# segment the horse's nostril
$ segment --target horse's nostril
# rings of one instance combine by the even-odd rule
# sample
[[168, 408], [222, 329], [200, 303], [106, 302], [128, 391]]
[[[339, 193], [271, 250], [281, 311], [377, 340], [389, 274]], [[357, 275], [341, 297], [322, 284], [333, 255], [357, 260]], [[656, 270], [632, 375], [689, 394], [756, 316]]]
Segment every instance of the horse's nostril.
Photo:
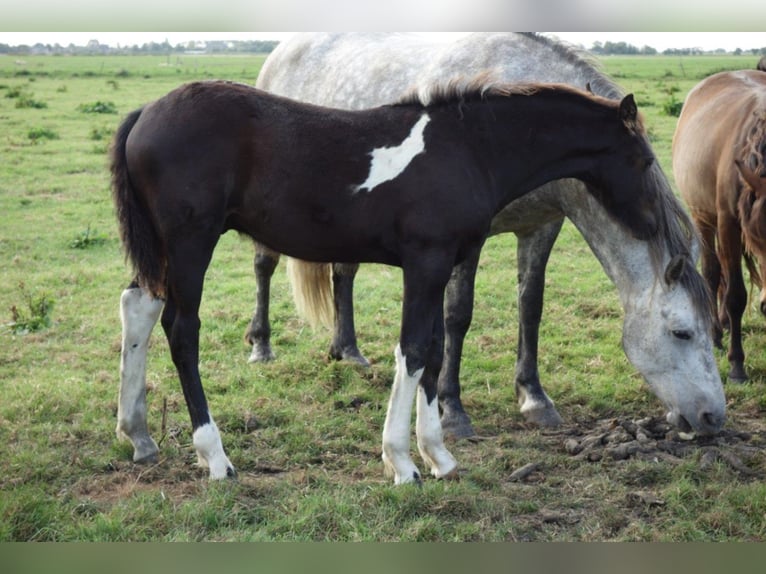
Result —
[[720, 430], [723, 425], [724, 421], [724, 417], [723, 415], [711, 412], [706, 412], [701, 415], [701, 420], [706, 427], [708, 431], [712, 433], [716, 433]]

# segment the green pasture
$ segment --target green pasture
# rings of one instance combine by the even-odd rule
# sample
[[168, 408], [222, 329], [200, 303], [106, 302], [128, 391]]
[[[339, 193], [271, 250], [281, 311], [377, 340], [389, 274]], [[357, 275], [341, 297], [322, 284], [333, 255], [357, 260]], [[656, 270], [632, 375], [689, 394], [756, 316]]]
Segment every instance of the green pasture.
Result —
[[[251, 243], [231, 233], [222, 237], [207, 276], [202, 309], [200, 364], [208, 399], [240, 481], [208, 482], [206, 471], [195, 467], [189, 420], [180, 386], [160, 328], [153, 335], [147, 375], [150, 426], [162, 452], [158, 465], [134, 466], [131, 447], [115, 438], [120, 349], [119, 295], [131, 278], [118, 239], [109, 186], [107, 151], [113, 132], [124, 114], [186, 81], [215, 78], [254, 83], [265, 55], [168, 57], [0, 57], [0, 519], [1, 541], [359, 540], [400, 541], [631, 540], [766, 540], [766, 484], [719, 462], [702, 470], [697, 456], [672, 466], [661, 461], [588, 462], [571, 458], [561, 446], [567, 434], [529, 428], [518, 412], [513, 386], [517, 331], [515, 236], [508, 234], [489, 239], [481, 258], [473, 325], [466, 342], [462, 369], [463, 399], [483, 440], [450, 444], [463, 469], [460, 482], [425, 481], [422, 487], [393, 487], [383, 475], [379, 441], [394, 369], [393, 354], [400, 319], [401, 271], [377, 265], [363, 265], [356, 282], [356, 320], [361, 348], [373, 364], [369, 370], [328, 360], [329, 332], [314, 332], [295, 315], [282, 262], [273, 283], [272, 317], [275, 363], [249, 366], [243, 336], [255, 303]], [[566, 421], [584, 424], [614, 417], [662, 416], [663, 410], [621, 351], [622, 313], [615, 290], [573, 225], [567, 223], [550, 259], [540, 346], [540, 370], [542, 382]], [[634, 92], [660, 162], [670, 176], [670, 146], [676, 118], [665, 112], [705, 75], [722, 70], [755, 67], [755, 57], [716, 56], [678, 57], [604, 57], [603, 66], [627, 91]], [[727, 388], [729, 428], [761, 432], [766, 408], [766, 330], [754, 307], [745, 316], [745, 347], [751, 382]], [[530, 462], [540, 463], [534, 481], [510, 482], [509, 473]], [[636, 507], [628, 495], [637, 489], [652, 492], [663, 504]], [[723, 374], [728, 367], [723, 353], [717, 356]], [[762, 457], [753, 472], [766, 472]]]

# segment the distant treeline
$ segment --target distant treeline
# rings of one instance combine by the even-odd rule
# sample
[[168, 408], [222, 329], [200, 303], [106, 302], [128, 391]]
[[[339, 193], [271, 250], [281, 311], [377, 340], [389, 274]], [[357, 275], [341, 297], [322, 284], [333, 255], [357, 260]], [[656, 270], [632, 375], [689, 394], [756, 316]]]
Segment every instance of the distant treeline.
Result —
[[174, 46], [166, 41], [162, 43], [152, 42], [139, 45], [113, 47], [99, 43], [96, 39], [89, 41], [85, 46], [36, 43], [32, 45], [25, 45], [11, 46], [0, 42], [0, 54], [22, 55], [160, 55], [191, 53], [270, 53], [276, 46], [279, 41], [264, 41], [260, 40], [246, 41], [217, 41], [181, 43]]
[[[608, 41], [604, 43], [595, 42], [590, 49], [591, 52], [601, 55], [654, 55], [659, 54], [657, 50], [650, 46], [644, 46], [640, 48], [625, 42], [612, 42]], [[662, 51], [662, 55], [701, 55], [707, 53], [723, 54], [728, 53], [723, 49], [715, 50], [711, 52], [707, 52], [699, 48], [673, 48]], [[766, 47], [744, 50], [738, 48], [731, 53], [735, 55], [741, 55], [749, 52], [755, 55], [766, 55]]]
[[[139, 55], [163, 55], [189, 53], [269, 53], [277, 46], [278, 41], [255, 40], [251, 41], [225, 41], [191, 42], [172, 45], [166, 41], [162, 43], [152, 42], [139, 45], [113, 47], [100, 43], [95, 39], [90, 41], [84, 46], [37, 43], [33, 45], [25, 45], [11, 46], [0, 42], [0, 54], [23, 55]], [[606, 41], [608, 42], [594, 42], [589, 51], [599, 55], [655, 55], [659, 53], [655, 48], [647, 45], [640, 48], [628, 43]], [[709, 52], [694, 47], [665, 49], [662, 55], [701, 55], [707, 53], [723, 54], [727, 53], [723, 48]], [[738, 48], [731, 53], [738, 55], [749, 53], [762, 56], [766, 55], [766, 46], [747, 50]]]

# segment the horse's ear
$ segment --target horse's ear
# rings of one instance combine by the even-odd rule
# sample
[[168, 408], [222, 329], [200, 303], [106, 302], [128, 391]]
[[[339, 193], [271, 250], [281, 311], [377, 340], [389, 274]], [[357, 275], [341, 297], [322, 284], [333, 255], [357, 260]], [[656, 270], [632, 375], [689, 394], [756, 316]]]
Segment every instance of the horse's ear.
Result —
[[686, 263], [686, 258], [682, 255], [676, 255], [670, 261], [665, 271], [664, 276], [665, 281], [668, 286], [672, 285], [680, 279], [684, 271]]
[[629, 127], [635, 126], [638, 112], [633, 94], [627, 94], [622, 100], [620, 104], [620, 117], [624, 124]]
[[766, 181], [739, 159], [735, 159], [735, 164], [743, 180], [754, 193], [756, 197], [762, 196], [766, 190]]

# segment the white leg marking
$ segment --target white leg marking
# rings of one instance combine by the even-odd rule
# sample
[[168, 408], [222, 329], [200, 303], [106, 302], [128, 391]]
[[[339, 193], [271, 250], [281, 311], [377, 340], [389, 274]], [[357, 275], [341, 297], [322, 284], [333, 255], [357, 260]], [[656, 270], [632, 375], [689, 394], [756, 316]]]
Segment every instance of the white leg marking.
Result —
[[455, 459], [447, 449], [444, 444], [438, 408], [438, 401], [435, 397], [431, 404], [428, 403], [424, 389], [418, 384], [417, 399], [417, 411], [416, 433], [419, 452], [431, 469], [432, 475], [438, 478], [456, 475], [457, 463]]
[[357, 187], [355, 191], [371, 191], [380, 184], [394, 179], [402, 173], [416, 156], [425, 151], [425, 143], [423, 135], [425, 128], [429, 121], [429, 114], [424, 114], [412, 128], [410, 134], [398, 146], [375, 148], [370, 153], [371, 159], [370, 170], [366, 181]]
[[159, 448], [149, 434], [147, 424], [146, 394], [145, 379], [147, 353], [149, 340], [152, 330], [158, 319], [164, 303], [138, 287], [122, 291], [120, 311], [122, 326], [122, 343], [120, 373], [120, 385], [116, 431], [118, 438], [128, 438], [134, 446], [134, 461], [155, 460]]
[[220, 434], [217, 427], [211, 417], [210, 423], [200, 426], [193, 434], [193, 443], [198, 456], [198, 465], [209, 469], [209, 475], [210, 479], [222, 479], [228, 476], [234, 476], [235, 472], [233, 466], [227, 457], [223, 448]]
[[396, 373], [389, 401], [383, 433], [383, 441], [382, 458], [387, 472], [394, 474], [395, 485], [420, 480], [420, 474], [409, 453], [411, 413], [417, 387], [423, 369], [418, 370], [413, 376], [408, 375], [406, 368], [406, 359], [402, 355], [398, 344], [395, 349]]
[[529, 395], [523, 388], [520, 388], [519, 398], [520, 410], [522, 414], [534, 411], [542, 411], [550, 409], [555, 406], [552, 400], [548, 398], [548, 402], [537, 400]]

